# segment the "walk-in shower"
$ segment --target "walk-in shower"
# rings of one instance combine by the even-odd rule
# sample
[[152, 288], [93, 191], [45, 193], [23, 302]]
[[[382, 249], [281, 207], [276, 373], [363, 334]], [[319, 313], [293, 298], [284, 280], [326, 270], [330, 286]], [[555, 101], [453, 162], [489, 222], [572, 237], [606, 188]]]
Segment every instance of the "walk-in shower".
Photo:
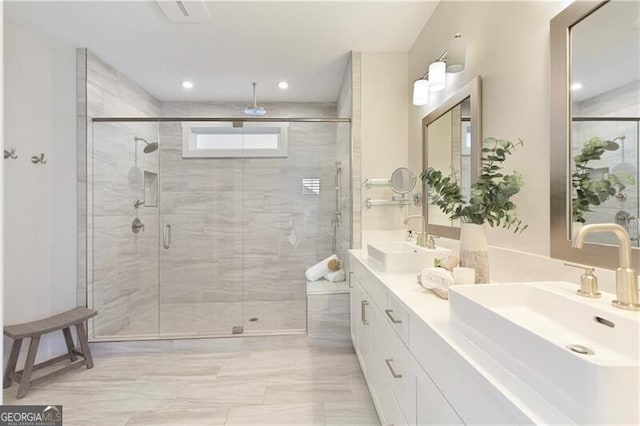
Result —
[[[349, 175], [350, 123], [344, 119], [277, 119], [260, 117], [242, 118], [164, 119], [93, 119], [88, 159], [88, 271], [87, 304], [100, 312], [90, 326], [90, 337], [95, 340], [304, 333], [306, 329], [306, 292], [305, 269], [335, 251], [344, 258], [351, 238], [348, 224], [336, 222], [340, 205], [336, 197], [336, 162], [340, 161], [341, 173], [347, 181]], [[133, 233], [132, 222], [136, 217], [143, 226]], [[312, 192], [302, 184], [308, 181], [318, 182]]]

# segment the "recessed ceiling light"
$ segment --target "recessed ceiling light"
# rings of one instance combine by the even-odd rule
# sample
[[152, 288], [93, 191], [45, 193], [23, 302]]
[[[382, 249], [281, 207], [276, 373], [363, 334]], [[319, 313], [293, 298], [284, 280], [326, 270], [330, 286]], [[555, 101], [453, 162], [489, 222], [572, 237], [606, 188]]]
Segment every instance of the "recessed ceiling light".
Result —
[[583, 84], [580, 82], [574, 82], [570, 87], [571, 90], [581, 90], [579, 89], [583, 88]]
[[192, 82], [188, 80], [183, 80], [181, 84], [184, 89], [192, 89], [194, 86], [193, 82]]
[[286, 81], [281, 81], [278, 83], [278, 87], [283, 90], [285, 90], [289, 87], [289, 83]]

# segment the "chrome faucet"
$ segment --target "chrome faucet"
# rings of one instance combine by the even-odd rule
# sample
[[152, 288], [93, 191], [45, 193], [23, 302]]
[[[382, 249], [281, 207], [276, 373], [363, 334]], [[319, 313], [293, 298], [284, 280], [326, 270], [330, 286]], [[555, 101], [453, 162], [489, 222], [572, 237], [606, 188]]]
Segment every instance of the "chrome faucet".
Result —
[[425, 226], [425, 220], [423, 216], [421, 215], [410, 215], [404, 220], [404, 224], [407, 225], [410, 220], [413, 219], [421, 219], [422, 222], [421, 231], [416, 240], [416, 244], [421, 247], [426, 247], [427, 245], [427, 240]]
[[582, 249], [587, 235], [594, 233], [611, 232], [617, 236], [619, 244], [619, 259], [620, 265], [616, 271], [616, 293], [617, 299], [612, 302], [614, 306], [622, 309], [633, 310], [640, 310], [640, 305], [638, 302], [638, 290], [637, 271], [631, 267], [631, 243], [630, 238], [627, 232], [622, 226], [611, 223], [604, 223], [600, 224], [592, 224], [583, 226], [573, 239], [573, 247]]

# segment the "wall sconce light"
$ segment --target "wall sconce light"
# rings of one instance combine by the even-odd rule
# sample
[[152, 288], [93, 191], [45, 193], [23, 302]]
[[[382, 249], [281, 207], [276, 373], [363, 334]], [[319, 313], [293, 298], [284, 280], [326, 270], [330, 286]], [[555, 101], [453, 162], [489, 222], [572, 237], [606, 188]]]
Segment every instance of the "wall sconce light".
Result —
[[429, 66], [428, 76], [429, 82], [429, 91], [439, 91], [445, 88], [446, 84], [446, 63], [441, 60], [431, 63]]
[[429, 85], [428, 80], [424, 79], [419, 79], [414, 82], [413, 89], [413, 105], [419, 106], [424, 105], [428, 103]]
[[460, 34], [456, 34], [454, 38], [448, 43], [447, 48], [434, 62], [430, 64], [427, 73], [422, 76], [414, 82], [413, 91], [413, 104], [418, 106], [427, 104], [428, 98], [428, 91], [440, 91], [446, 87], [446, 73], [456, 73], [462, 71], [465, 65], [466, 46]]

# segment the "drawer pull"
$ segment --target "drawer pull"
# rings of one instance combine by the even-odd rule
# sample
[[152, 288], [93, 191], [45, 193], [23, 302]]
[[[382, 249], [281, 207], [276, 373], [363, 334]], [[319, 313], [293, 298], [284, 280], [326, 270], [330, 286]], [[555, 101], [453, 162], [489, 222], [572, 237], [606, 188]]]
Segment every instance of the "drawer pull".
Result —
[[403, 377], [402, 374], [400, 374], [396, 373], [391, 364], [393, 361], [393, 359], [385, 359], [385, 362], [387, 366], [393, 377], [394, 378], [398, 379]]
[[398, 324], [402, 323], [402, 321], [394, 318], [392, 314], [393, 310], [389, 309], [387, 309], [386, 308], [385, 313], [389, 318], [393, 324]]
[[370, 324], [369, 323], [367, 318], [366, 317], [366, 306], [370, 305], [369, 304], [369, 302], [365, 300], [362, 300], [361, 303], [361, 322], [366, 325]]

